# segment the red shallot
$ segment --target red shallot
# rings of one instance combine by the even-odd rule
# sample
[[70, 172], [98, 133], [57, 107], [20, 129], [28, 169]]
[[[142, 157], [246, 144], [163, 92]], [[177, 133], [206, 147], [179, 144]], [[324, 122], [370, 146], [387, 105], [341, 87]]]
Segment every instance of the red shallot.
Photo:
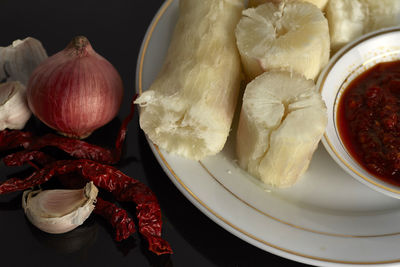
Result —
[[118, 112], [121, 104], [123, 93], [123, 85], [120, 76], [115, 68], [104, 58], [94, 51], [87, 38], [82, 36], [76, 36], [65, 49], [48, 58], [35, 69], [30, 78], [27, 88], [27, 96], [29, 107], [35, 116], [48, 126], [67, 136], [77, 138], [85, 138], [98, 128], [112, 120]]

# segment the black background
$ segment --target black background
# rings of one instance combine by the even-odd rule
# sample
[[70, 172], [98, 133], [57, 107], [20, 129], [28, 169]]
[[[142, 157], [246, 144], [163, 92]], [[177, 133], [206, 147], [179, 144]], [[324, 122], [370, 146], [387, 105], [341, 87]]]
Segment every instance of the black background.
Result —
[[[156, 193], [162, 209], [164, 225], [163, 237], [169, 241], [174, 251], [174, 255], [157, 257], [147, 251], [146, 245], [137, 233], [127, 240], [120, 243], [114, 242], [112, 229], [99, 217], [92, 215], [82, 226], [67, 234], [61, 235], [48, 235], [36, 229], [27, 221], [21, 208], [21, 192], [0, 196], [0, 266], [171, 266], [300, 266], [301, 264], [275, 256], [250, 245], [234, 236], [214, 223], [198, 210], [175, 188], [156, 161], [138, 125], [137, 114], [129, 127], [124, 162], [118, 167], [127, 174], [144, 182]], [[135, 68], [140, 46], [151, 20], [163, 2], [162, 0], [118, 0], [106, 1], [102, 0], [68, 1], [40, 0], [0, 0], [0, 46], [7, 46], [14, 40], [31, 36], [40, 40], [50, 56], [64, 48], [74, 35], [85, 35], [90, 40], [95, 50], [109, 60], [121, 74], [125, 88], [124, 102], [118, 117], [109, 124], [93, 134], [88, 141], [103, 145], [111, 145], [121, 119], [128, 113], [129, 103], [135, 93]], [[1, 166], [0, 182], [21, 170]], [[30, 128], [40, 133], [50, 131], [33, 118], [28, 124]], [[127, 210], [134, 215], [134, 206], [126, 206]]]

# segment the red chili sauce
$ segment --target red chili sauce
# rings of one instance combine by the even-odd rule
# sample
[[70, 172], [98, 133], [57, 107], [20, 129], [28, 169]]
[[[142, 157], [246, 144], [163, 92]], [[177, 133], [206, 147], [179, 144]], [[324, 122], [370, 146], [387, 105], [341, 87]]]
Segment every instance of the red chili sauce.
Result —
[[338, 129], [342, 140], [346, 148], [356, 161], [373, 175], [388, 183], [400, 186], [400, 61], [396, 61], [377, 64], [363, 73], [350, 83], [339, 100], [337, 118]]

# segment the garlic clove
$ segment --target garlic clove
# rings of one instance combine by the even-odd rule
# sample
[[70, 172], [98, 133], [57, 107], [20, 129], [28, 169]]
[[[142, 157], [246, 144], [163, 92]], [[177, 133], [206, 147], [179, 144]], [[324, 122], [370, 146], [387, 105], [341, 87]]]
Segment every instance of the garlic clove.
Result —
[[0, 47], [0, 82], [4, 80], [7, 81], [19, 81], [26, 86], [31, 74], [36, 67], [43, 61], [48, 57], [47, 54], [40, 41], [32, 37], [28, 37], [23, 40], [15, 40], [10, 46], [4, 47]]
[[9, 129], [22, 129], [31, 116], [31, 112], [28, 106], [26, 96], [26, 87], [18, 81], [13, 81], [0, 84], [0, 130]]
[[45, 232], [55, 234], [65, 233], [74, 229], [83, 223], [89, 216], [95, 207], [94, 203], [98, 194], [98, 190], [92, 182], [88, 182], [84, 188], [71, 190], [35, 190], [37, 191], [28, 190], [23, 193], [22, 202], [22, 206], [29, 221], [38, 228]]

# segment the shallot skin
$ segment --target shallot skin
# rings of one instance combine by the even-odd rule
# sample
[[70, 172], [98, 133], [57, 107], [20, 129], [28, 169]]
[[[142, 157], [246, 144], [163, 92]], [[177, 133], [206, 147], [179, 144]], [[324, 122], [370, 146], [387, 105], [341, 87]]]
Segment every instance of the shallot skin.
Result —
[[27, 98], [29, 107], [34, 115], [48, 126], [67, 136], [77, 138], [85, 138], [95, 130], [111, 121], [119, 111], [123, 95], [123, 84], [120, 75], [110, 62], [95, 52], [86, 37], [79, 36], [74, 38], [66, 48], [50, 57], [39, 65], [32, 74], [29, 80], [27, 88]]

